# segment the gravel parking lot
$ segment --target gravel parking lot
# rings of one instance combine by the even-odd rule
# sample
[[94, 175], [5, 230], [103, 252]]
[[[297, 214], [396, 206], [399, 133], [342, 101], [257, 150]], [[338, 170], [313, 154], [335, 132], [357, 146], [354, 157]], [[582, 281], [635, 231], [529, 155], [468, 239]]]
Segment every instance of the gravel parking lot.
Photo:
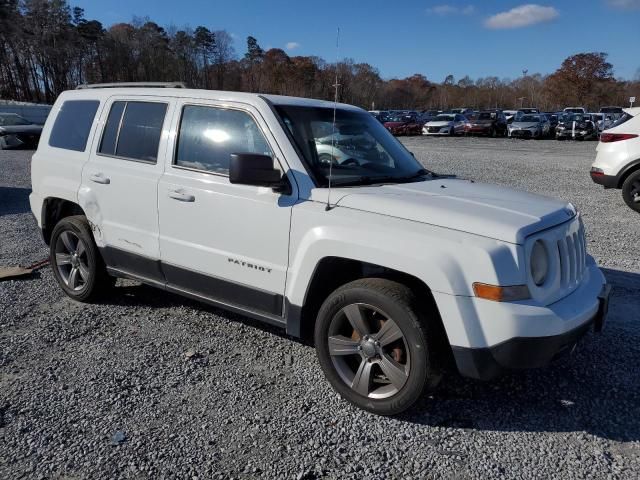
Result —
[[[423, 399], [413, 411], [398, 418], [381, 418], [356, 409], [341, 400], [324, 379], [311, 346], [290, 339], [278, 330], [129, 281], [119, 280], [117, 294], [103, 304], [78, 304], [63, 296], [47, 267], [28, 279], [0, 282], [0, 478], [102, 479], [107, 478], [383, 478], [638, 478], [640, 474], [640, 326], [640, 217], [625, 206], [618, 191], [605, 191], [590, 182], [587, 171], [595, 155], [596, 142], [523, 141], [506, 139], [414, 137], [403, 140], [428, 169], [569, 199], [582, 211], [587, 230], [588, 246], [614, 287], [609, 320], [603, 335], [589, 335], [573, 356], [546, 369], [511, 375], [487, 384], [449, 376], [437, 391]], [[48, 255], [28, 207], [30, 151], [0, 152], [0, 265], [28, 265]]]

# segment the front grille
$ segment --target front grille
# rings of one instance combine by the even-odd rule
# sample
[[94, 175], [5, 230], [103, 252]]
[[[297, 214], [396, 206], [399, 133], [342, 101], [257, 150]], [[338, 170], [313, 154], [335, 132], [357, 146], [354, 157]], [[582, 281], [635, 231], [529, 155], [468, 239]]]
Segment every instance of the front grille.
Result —
[[572, 233], [568, 232], [564, 238], [557, 240], [557, 245], [560, 262], [560, 279], [561, 287], [570, 287], [580, 282], [584, 274], [586, 267], [586, 249], [584, 231], [582, 224], [580, 224], [579, 229]]
[[528, 130], [512, 130], [511, 134], [512, 136], [523, 137], [530, 137], [532, 136], [532, 132]]
[[428, 132], [431, 133], [438, 133], [441, 129], [445, 127], [428, 127]]

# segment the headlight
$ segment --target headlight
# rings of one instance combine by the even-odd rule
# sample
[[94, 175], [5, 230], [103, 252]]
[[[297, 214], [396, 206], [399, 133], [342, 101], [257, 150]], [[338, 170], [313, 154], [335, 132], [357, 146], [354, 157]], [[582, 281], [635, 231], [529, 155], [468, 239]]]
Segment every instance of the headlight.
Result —
[[534, 282], [537, 286], [542, 286], [546, 281], [549, 269], [549, 257], [547, 249], [543, 242], [540, 240], [536, 240], [531, 251], [530, 266], [531, 275]]

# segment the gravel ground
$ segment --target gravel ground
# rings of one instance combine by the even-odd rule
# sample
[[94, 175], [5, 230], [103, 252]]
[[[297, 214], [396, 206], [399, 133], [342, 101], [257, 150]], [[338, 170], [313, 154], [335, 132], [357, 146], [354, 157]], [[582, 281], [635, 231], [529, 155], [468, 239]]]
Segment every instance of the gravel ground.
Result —
[[[604, 191], [590, 182], [587, 171], [594, 156], [595, 143], [477, 139], [411, 138], [404, 141], [426, 166], [436, 171], [502, 184], [569, 199], [584, 213], [590, 249], [615, 289], [607, 328], [602, 336], [590, 335], [573, 356], [546, 369], [511, 375], [487, 384], [451, 376], [411, 412], [397, 418], [380, 418], [356, 409], [340, 400], [324, 379], [311, 346], [290, 339], [270, 327], [134, 283], [119, 280], [117, 294], [101, 305], [78, 304], [63, 296], [47, 267], [31, 279], [0, 282], [0, 478], [102, 479], [107, 478], [374, 478], [637, 478], [640, 474], [640, 377], [636, 371], [640, 360], [640, 303], [639, 216], [624, 206], [618, 191]], [[0, 152], [0, 265], [27, 265], [47, 256], [28, 206], [30, 152]]]

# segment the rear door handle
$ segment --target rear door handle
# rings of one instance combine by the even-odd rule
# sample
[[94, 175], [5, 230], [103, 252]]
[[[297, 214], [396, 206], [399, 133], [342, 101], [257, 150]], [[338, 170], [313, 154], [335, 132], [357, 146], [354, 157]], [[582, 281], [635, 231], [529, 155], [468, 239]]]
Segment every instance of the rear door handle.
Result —
[[180, 190], [173, 190], [168, 192], [168, 196], [173, 199], [180, 201], [187, 202], [194, 202], [195, 200], [195, 196], [190, 194], [187, 194]]
[[110, 180], [109, 178], [104, 176], [102, 173], [98, 173], [90, 176], [90, 180], [96, 183], [103, 184], [110, 184]]

